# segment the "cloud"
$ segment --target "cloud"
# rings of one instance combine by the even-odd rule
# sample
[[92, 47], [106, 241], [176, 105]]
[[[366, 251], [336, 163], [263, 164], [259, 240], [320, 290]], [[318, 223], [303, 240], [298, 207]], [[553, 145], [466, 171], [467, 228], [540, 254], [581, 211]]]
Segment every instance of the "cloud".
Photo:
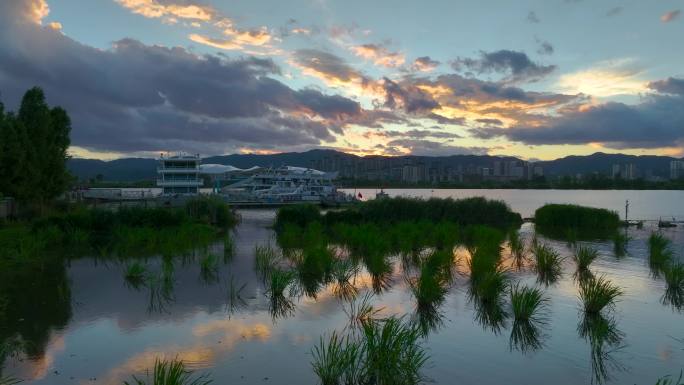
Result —
[[437, 130], [415, 130], [403, 131], [387, 130], [382, 132], [382, 135], [388, 137], [402, 137], [416, 139], [434, 138], [449, 139], [458, 139], [463, 137], [458, 134], [452, 132]]
[[605, 14], [606, 17], [611, 17], [616, 16], [622, 13], [624, 9], [625, 8], [621, 6], [617, 6], [608, 10]]
[[499, 126], [503, 125], [503, 122], [502, 121], [498, 119], [483, 118], [481, 119], [476, 119], [476, 122], [485, 124], [490, 125]]
[[[494, 136], [504, 136], [511, 140], [533, 145], [550, 144], [579, 144], [600, 143], [606, 147], [618, 149], [633, 148], [658, 148], [684, 145], [684, 95], [672, 95], [654, 94], [646, 97], [641, 103], [634, 105], [612, 102], [595, 105], [588, 105], [566, 111], [558, 116], [550, 116], [543, 122], [535, 126], [522, 125], [506, 128], [486, 128], [475, 133], [482, 138], [490, 138]], [[664, 80], [664, 83], [654, 82], [654, 88], [660, 88], [668, 92], [681, 90], [669, 88], [672, 83]]]
[[405, 60], [404, 55], [398, 52], [393, 52], [381, 45], [373, 44], [364, 44], [350, 47], [350, 50], [357, 56], [372, 61], [376, 65], [388, 68], [395, 68], [404, 64]]
[[385, 151], [397, 154], [409, 154], [419, 156], [440, 156], [463, 155], [483, 155], [487, 154], [488, 149], [483, 147], [466, 147], [451, 145], [447, 143], [422, 139], [397, 139], [389, 142], [382, 147]]
[[671, 77], [664, 80], [655, 81], [648, 84], [648, 87], [661, 93], [680, 95], [684, 96], [684, 79], [680, 79]]
[[414, 86], [407, 82], [402, 85], [387, 78], [384, 78], [383, 85], [385, 92], [385, 106], [392, 109], [401, 108], [408, 113], [412, 114], [417, 113], [429, 112], [441, 105], [428, 93]]
[[179, 3], [171, 1], [155, 0], [114, 0], [118, 3], [132, 12], [148, 18], [175, 18], [199, 21], [210, 21], [216, 17], [217, 13], [212, 7], [189, 3]]
[[527, 22], [535, 24], [538, 23], [540, 23], [540, 20], [534, 11], [530, 11], [527, 16], [526, 19]]
[[36, 85], [44, 88], [50, 104], [63, 106], [69, 111], [73, 123], [72, 140], [74, 145], [90, 150], [124, 152], [172, 150], [185, 150], [206, 153], [221, 153], [245, 147], [285, 149], [302, 145], [315, 146], [335, 139], [350, 121], [365, 121], [371, 124], [378, 124], [355, 101], [338, 95], [329, 95], [313, 89], [295, 90], [272, 78], [281, 71], [272, 60], [253, 58], [231, 59], [214, 55], [198, 55], [179, 47], [150, 46], [133, 39], [118, 40], [108, 49], [98, 49], [77, 42], [50, 27], [37, 24], [30, 11], [42, 2], [38, 0], [0, 2], [0, 84], [4, 103], [15, 106], [26, 89]]
[[556, 65], [550, 65], [546, 66], [533, 62], [524, 52], [508, 50], [500, 50], [493, 52], [481, 52], [480, 58], [476, 59], [470, 58], [458, 58], [451, 63], [453, 68], [457, 71], [461, 71], [465, 69], [481, 74], [486, 73], [499, 73], [506, 76], [505, 80], [511, 82], [515, 82], [536, 81], [548, 75], [556, 69]]
[[576, 93], [581, 93], [598, 97], [606, 97], [629, 94], [638, 94], [647, 91], [647, 82], [640, 79], [642, 72], [634, 63], [632, 59], [621, 59], [617, 60], [596, 63], [591, 68], [571, 73], [563, 74], [559, 79], [557, 84], [559, 88], [565, 92]]
[[668, 23], [676, 19], [680, 16], [681, 11], [679, 10], [673, 10], [663, 14], [660, 18], [661, 22], [666, 23]]
[[537, 53], [540, 55], [550, 55], [554, 53], [554, 48], [550, 42], [546, 41], [545, 41], [537, 39], [537, 43], [539, 44], [539, 48], [537, 49]]
[[426, 72], [430, 72], [437, 68], [441, 64], [439, 61], [431, 59], [429, 56], [423, 56], [415, 59], [411, 67], [412, 71]]

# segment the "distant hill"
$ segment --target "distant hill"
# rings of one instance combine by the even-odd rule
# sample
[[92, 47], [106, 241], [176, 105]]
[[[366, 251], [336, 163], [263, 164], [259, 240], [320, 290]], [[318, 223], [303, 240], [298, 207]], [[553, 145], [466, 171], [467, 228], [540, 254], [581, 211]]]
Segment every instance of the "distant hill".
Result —
[[[550, 161], [538, 162], [543, 166], [545, 174], [550, 176], [600, 173], [610, 175], [613, 164], [632, 163], [642, 172], [649, 170], [653, 175], [668, 177], [670, 162], [678, 158], [659, 156], [639, 156], [616, 154], [595, 153], [587, 156], [570, 156]], [[211, 163], [229, 165], [241, 168], [256, 166], [275, 166], [288, 165], [302, 167], [308, 167], [323, 159], [360, 160], [386, 159], [392, 157], [376, 156], [361, 157], [333, 150], [316, 149], [301, 153], [255, 154], [237, 154], [207, 157], [203, 159], [203, 163]], [[150, 180], [156, 177], [157, 160], [147, 158], [127, 158], [108, 161], [75, 158], [69, 160], [68, 167], [72, 174], [81, 179], [95, 178], [100, 173], [106, 181], [131, 181]], [[487, 155], [456, 155], [439, 157], [404, 156], [400, 159], [410, 159], [428, 164], [432, 162], [439, 162], [452, 167], [468, 165], [486, 167], [490, 167], [495, 160], [516, 159], [511, 157], [499, 157]]]

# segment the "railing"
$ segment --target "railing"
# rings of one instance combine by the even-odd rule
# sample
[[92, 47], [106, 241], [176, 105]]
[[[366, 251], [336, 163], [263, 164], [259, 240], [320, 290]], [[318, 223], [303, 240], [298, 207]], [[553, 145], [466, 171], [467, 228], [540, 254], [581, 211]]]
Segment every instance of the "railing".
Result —
[[173, 187], [174, 186], [198, 186], [198, 187], [203, 185], [203, 181], [195, 179], [191, 180], [172, 180], [164, 179], [166, 180], [158, 179], [157, 180], [157, 186]]

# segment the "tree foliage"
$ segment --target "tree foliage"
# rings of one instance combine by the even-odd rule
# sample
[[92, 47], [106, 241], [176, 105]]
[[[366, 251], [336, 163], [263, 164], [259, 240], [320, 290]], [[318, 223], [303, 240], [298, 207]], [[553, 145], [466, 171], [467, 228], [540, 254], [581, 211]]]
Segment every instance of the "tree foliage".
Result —
[[20, 201], [41, 205], [59, 195], [67, 188], [71, 178], [66, 168], [67, 152], [70, 142], [71, 121], [66, 111], [60, 107], [48, 107], [43, 91], [35, 86], [26, 92], [17, 113], [5, 112], [4, 106], [0, 103], [0, 194], [13, 197]]

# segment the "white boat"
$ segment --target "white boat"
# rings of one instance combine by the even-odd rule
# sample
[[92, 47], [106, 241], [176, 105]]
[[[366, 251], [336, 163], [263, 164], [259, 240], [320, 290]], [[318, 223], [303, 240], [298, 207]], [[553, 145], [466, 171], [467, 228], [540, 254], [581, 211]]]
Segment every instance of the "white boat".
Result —
[[[353, 200], [350, 196], [337, 191], [333, 181], [337, 176], [337, 172], [325, 172], [313, 169], [289, 166], [284, 166], [276, 168], [254, 167], [247, 169], [241, 169], [231, 166], [207, 164], [202, 166], [202, 173], [210, 175], [215, 185], [215, 191], [230, 203], [255, 203], [276, 204], [299, 203], [342, 203]], [[219, 188], [220, 184], [228, 184], [224, 187]]]

